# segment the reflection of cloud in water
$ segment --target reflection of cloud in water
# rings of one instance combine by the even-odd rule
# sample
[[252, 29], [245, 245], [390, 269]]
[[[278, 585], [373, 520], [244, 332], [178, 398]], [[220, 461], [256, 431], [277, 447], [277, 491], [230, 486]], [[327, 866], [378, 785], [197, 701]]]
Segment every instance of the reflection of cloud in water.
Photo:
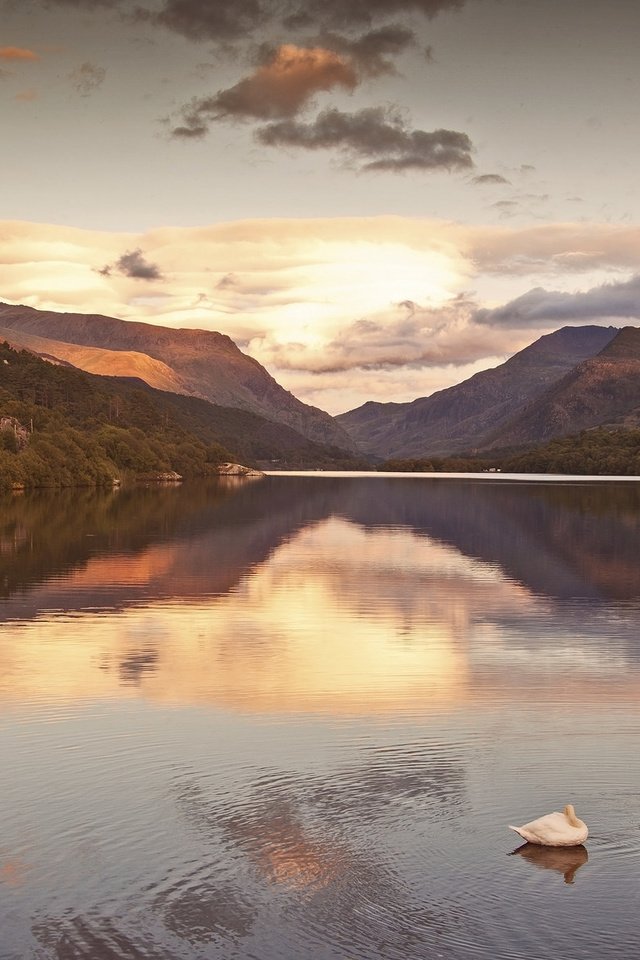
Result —
[[[325, 947], [329, 944], [366, 945], [375, 937], [375, 956], [407, 957], [407, 949], [432, 948], [436, 938], [453, 939], [456, 928], [470, 930], [470, 918], [457, 902], [426, 902], [424, 892], [410, 889], [397, 872], [390, 851], [384, 847], [385, 828], [373, 823], [390, 816], [394, 832], [410, 834], [422, 818], [441, 815], [453, 821], [467, 791], [462, 762], [439, 757], [437, 745], [422, 742], [405, 749], [371, 751], [368, 762], [327, 768], [322, 776], [281, 770], [259, 771], [245, 789], [220, 790], [220, 783], [185, 779], [176, 780], [177, 807], [206, 844], [222, 841], [237, 872], [243, 862], [251, 867], [258, 891], [265, 889], [271, 903], [283, 902], [289, 928], [303, 923], [304, 940]], [[407, 797], [416, 802], [408, 808], [401, 802]], [[255, 902], [265, 902], [261, 892]]]
[[169, 957], [185, 956], [184, 945], [210, 945], [221, 950], [215, 956], [226, 956], [251, 930], [255, 912], [235, 891], [215, 883], [215, 878], [202, 879], [195, 875], [180, 880], [157, 896], [149, 909], [141, 913], [139, 905], [133, 902], [127, 907], [119, 906], [120, 916], [109, 917], [96, 912], [75, 915], [68, 912], [60, 916], [36, 920], [32, 925], [33, 935], [46, 952], [43, 956], [57, 960], [165, 960]]
[[512, 855], [521, 857], [529, 862], [542, 869], [555, 871], [562, 874], [566, 884], [574, 883], [575, 873], [587, 863], [589, 858], [587, 850], [583, 845], [565, 848], [559, 848], [547, 847], [526, 843], [514, 850]]
[[[596, 631], [580, 623], [585, 611], [578, 605], [557, 610], [513, 581], [502, 579], [496, 566], [465, 557], [456, 550], [401, 529], [367, 530], [338, 518], [307, 527], [243, 579], [234, 590], [217, 597], [143, 604], [106, 616], [86, 614], [4, 625], [0, 660], [0, 697], [7, 699], [81, 699], [138, 696], [161, 702], [217, 704], [248, 711], [356, 713], [445, 710], [519, 688], [523, 697], [545, 697], [567, 691], [566, 676], [571, 675], [573, 695], [638, 699], [638, 679], [628, 668], [628, 635], [636, 620], [619, 615], [614, 628], [621, 632], [617, 642], [610, 635], [604, 652], [602, 638], [607, 635], [607, 610], [591, 615], [590, 624], [601, 618]], [[163, 567], [161, 547], [154, 545], [149, 571]], [[146, 563], [141, 555], [134, 566], [136, 583]]]
[[145, 675], [154, 672], [159, 658], [158, 652], [149, 646], [141, 650], [128, 652], [119, 663], [119, 675], [123, 684], [131, 684], [140, 686]]
[[166, 960], [167, 956], [166, 948], [156, 947], [144, 933], [136, 933], [127, 928], [135, 926], [131, 921], [127, 926], [115, 919], [99, 916], [73, 916], [58, 918], [52, 917], [36, 921], [32, 927], [33, 936], [46, 951], [44, 957], [56, 960], [133, 960]]
[[211, 942], [224, 943], [230, 946], [247, 935], [251, 929], [254, 913], [233, 891], [221, 888], [212, 882], [186, 885], [186, 889], [173, 891], [171, 898], [167, 898], [164, 910], [164, 918], [167, 928], [184, 940], [194, 944]]
[[364, 763], [333, 765], [318, 776], [308, 772], [273, 769], [259, 772], [244, 791], [220, 792], [218, 782], [212, 790], [205, 784], [188, 778], [176, 781], [177, 804], [184, 817], [208, 840], [221, 832], [254, 863], [268, 880], [296, 887], [317, 888], [328, 885], [344, 874], [362, 872], [366, 867], [358, 860], [375, 858], [370, 842], [373, 822], [391, 818], [397, 830], [421, 817], [455, 823], [466, 803], [466, 782], [463, 760], [451, 757], [451, 746], [425, 740], [409, 744], [366, 750]]
[[5, 858], [0, 850], [0, 884], [5, 884], [10, 887], [21, 887], [25, 882], [28, 871], [28, 866], [24, 860], [18, 856], [10, 856]]

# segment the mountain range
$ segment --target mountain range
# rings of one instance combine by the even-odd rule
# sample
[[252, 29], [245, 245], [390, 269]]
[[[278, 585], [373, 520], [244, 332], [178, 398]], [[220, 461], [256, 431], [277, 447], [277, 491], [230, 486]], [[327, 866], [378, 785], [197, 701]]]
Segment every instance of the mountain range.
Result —
[[366, 453], [387, 458], [433, 456], [521, 449], [598, 426], [630, 428], [640, 426], [640, 329], [591, 326], [563, 328], [542, 337], [496, 368], [480, 372], [466, 381], [410, 403], [368, 403], [336, 418]]
[[[598, 426], [630, 428], [640, 425], [640, 328], [589, 325], [565, 327], [541, 337], [497, 367], [480, 372], [461, 383], [408, 403], [368, 403], [336, 417], [303, 403], [279, 385], [257, 361], [243, 353], [227, 335], [211, 331], [169, 328], [97, 315], [65, 314], [0, 303], [0, 339], [54, 362], [96, 374], [132, 379], [170, 395], [200, 398], [223, 408], [253, 414], [257, 427], [266, 420], [264, 458], [281, 456], [266, 449], [275, 424], [287, 427], [287, 448], [297, 445], [296, 436], [333, 448], [332, 455], [360, 453], [375, 461], [393, 458], [440, 457], [523, 449]], [[233, 430], [222, 438], [228, 445], [233, 438]]]

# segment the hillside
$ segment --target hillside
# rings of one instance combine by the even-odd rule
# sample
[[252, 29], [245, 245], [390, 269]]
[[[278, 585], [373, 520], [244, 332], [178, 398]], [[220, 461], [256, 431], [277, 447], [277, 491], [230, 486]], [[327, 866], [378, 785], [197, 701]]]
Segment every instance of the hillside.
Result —
[[410, 403], [368, 403], [336, 418], [364, 451], [382, 457], [402, 457], [439, 456], [482, 448], [496, 432], [496, 428], [511, 420], [515, 412], [523, 409], [561, 379], [580, 362], [600, 352], [618, 332], [614, 327], [566, 327], [542, 337], [498, 367], [481, 372], [461, 383]]
[[89, 373], [125, 377], [135, 377], [160, 390], [182, 393], [186, 392], [181, 380], [169, 366], [146, 355], [135, 351], [116, 351], [65, 343], [0, 326], [0, 342], [6, 342], [16, 349], [25, 349], [55, 363], [67, 364]]
[[622, 328], [599, 354], [579, 364], [523, 411], [491, 434], [487, 446], [491, 448], [524, 447], [598, 426], [640, 427], [640, 327]]
[[[41, 352], [95, 373], [108, 375], [113, 373], [114, 352], [119, 353], [117, 370], [120, 375], [141, 377], [152, 386], [196, 396], [219, 405], [246, 410], [288, 426], [312, 440], [346, 449], [353, 449], [354, 443], [328, 413], [303, 403], [279, 385], [257, 361], [241, 352], [229, 337], [217, 332], [191, 329], [174, 329], [141, 322], [125, 321], [106, 316], [60, 313], [0, 303], [0, 325], [5, 331], [3, 336], [21, 346], [29, 346], [19, 338], [25, 335], [46, 339], [47, 343]], [[84, 354], [77, 347], [92, 348]]]
[[211, 474], [222, 460], [239, 459], [249, 463], [277, 460], [282, 467], [309, 467], [353, 465], [347, 452], [315, 443], [288, 427], [267, 420], [251, 412], [217, 406], [198, 398], [157, 391], [140, 381], [101, 377], [46, 361], [28, 351], [16, 351], [0, 343], [0, 420], [4, 418], [6, 429], [0, 429], [0, 489], [17, 482], [29, 485], [65, 485], [110, 483], [114, 478], [175, 470], [185, 477]]

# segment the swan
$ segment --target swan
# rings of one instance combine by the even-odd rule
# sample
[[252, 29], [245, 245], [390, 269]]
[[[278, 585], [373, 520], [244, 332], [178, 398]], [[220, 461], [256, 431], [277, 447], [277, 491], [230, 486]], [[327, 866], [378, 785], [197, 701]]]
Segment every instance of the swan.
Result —
[[519, 827], [509, 825], [509, 829], [513, 830], [530, 843], [546, 846], [574, 846], [584, 843], [588, 835], [588, 829], [586, 824], [576, 817], [573, 805], [567, 804], [562, 813], [554, 812], [539, 818]]

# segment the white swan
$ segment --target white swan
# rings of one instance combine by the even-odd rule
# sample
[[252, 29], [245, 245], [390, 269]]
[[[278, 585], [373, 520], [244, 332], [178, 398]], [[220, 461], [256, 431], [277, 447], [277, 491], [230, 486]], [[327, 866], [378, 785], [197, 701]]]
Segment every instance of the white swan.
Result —
[[567, 804], [562, 813], [556, 812], [543, 816], [524, 825], [519, 827], [509, 825], [509, 829], [513, 830], [530, 843], [546, 846], [574, 846], [584, 843], [588, 836], [588, 829], [586, 824], [576, 817], [573, 805]]

